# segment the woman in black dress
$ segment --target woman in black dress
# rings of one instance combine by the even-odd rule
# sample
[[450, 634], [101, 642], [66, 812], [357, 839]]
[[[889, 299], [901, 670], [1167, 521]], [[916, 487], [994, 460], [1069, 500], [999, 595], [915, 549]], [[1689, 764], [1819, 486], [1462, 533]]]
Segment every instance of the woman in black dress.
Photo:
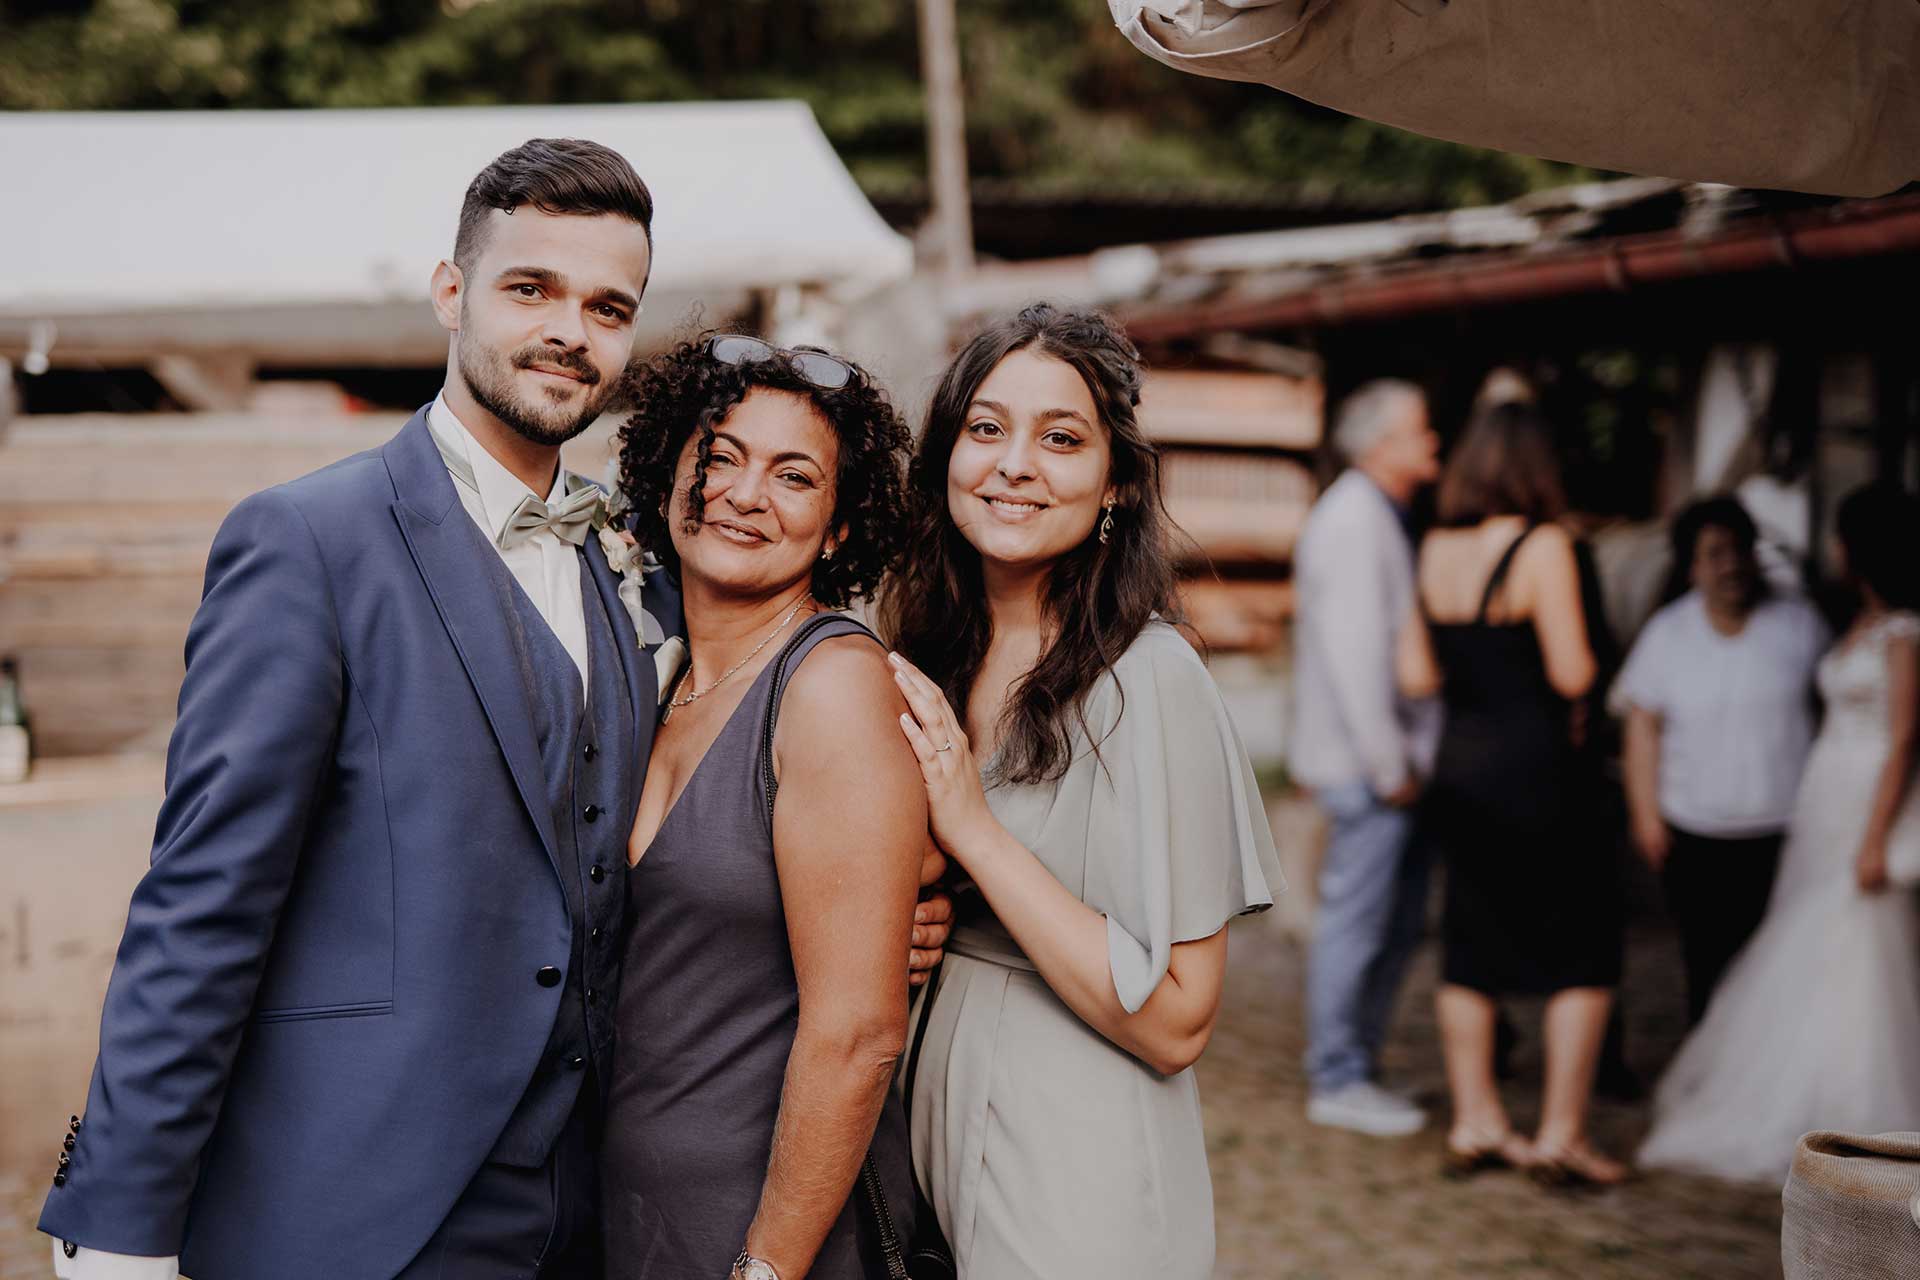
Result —
[[681, 582], [691, 663], [670, 679], [629, 850], [628, 923], [602, 1159], [606, 1275], [619, 1280], [675, 1280], [732, 1275], [747, 1280], [883, 1278], [878, 1206], [903, 1240], [912, 1214], [904, 1118], [888, 1087], [906, 1034], [908, 985], [903, 974], [927, 829], [926, 789], [896, 720], [906, 708], [880, 645], [858, 622], [831, 610], [873, 587], [894, 556], [908, 433], [885, 397], [856, 367], [816, 351], [781, 351], [753, 338], [722, 334], [681, 346], [634, 371], [634, 415], [622, 432], [622, 486], [636, 509], [635, 532]]
[[[1627, 1171], [1588, 1146], [1585, 1121], [1595, 1068], [1621, 966], [1624, 915], [1616, 862], [1596, 820], [1597, 762], [1579, 743], [1574, 709], [1596, 679], [1572, 537], [1556, 521], [1565, 507], [1549, 429], [1530, 406], [1510, 404], [1484, 411], [1469, 426], [1441, 481], [1437, 529], [1422, 545], [1418, 576], [1420, 610], [1401, 639], [1400, 682], [1409, 696], [1442, 696], [1448, 719], [1423, 811], [1446, 865], [1443, 982], [1436, 1001], [1455, 1116], [1448, 1139], [1449, 1167], [1461, 1173], [1492, 1164], [1526, 1165], [1544, 1180], [1612, 1183]], [[1507, 994], [1549, 995], [1545, 1019], [1547, 1077], [1540, 1128], [1530, 1144], [1514, 1133], [1500, 1097], [1493, 1066], [1497, 998]]]

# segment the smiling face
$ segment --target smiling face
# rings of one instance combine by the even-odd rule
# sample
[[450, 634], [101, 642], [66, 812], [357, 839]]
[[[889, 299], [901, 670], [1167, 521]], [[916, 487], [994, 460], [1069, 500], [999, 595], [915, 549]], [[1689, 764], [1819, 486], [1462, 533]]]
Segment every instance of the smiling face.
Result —
[[703, 489], [704, 511], [690, 531], [687, 494], [695, 476], [698, 434], [690, 436], [678, 459], [668, 526], [685, 585], [697, 584], [734, 596], [769, 598], [811, 578], [815, 562], [838, 545], [842, 532], [833, 528], [840, 444], [832, 426], [804, 395], [760, 386], [750, 391], [716, 428]]
[[619, 215], [554, 215], [525, 205], [510, 212], [491, 210], [480, 249], [465, 271], [451, 262], [440, 263], [433, 284], [436, 309], [443, 325], [455, 333], [455, 367], [474, 401], [511, 430], [536, 444], [556, 446], [578, 434], [609, 404], [632, 350], [635, 320], [651, 260], [647, 231], [640, 224]]
[[1732, 531], [1722, 526], [1709, 524], [1701, 528], [1695, 541], [1693, 559], [1690, 568], [1690, 582], [1715, 608], [1731, 614], [1745, 614], [1756, 601], [1761, 579], [1757, 562]]
[[1106, 501], [1117, 497], [1110, 480], [1112, 457], [1110, 440], [1088, 386], [1074, 366], [1028, 347], [1005, 356], [976, 389], [948, 462], [947, 499], [951, 520], [988, 566], [1030, 569], [1049, 565], [1091, 537]]

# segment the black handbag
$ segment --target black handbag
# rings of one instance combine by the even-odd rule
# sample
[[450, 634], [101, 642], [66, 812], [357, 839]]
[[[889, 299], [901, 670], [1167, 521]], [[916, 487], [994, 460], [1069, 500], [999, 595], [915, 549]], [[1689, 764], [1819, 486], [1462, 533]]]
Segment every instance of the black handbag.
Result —
[[[939, 1229], [937, 1220], [915, 1181], [916, 1227], [912, 1241], [903, 1246], [889, 1209], [877, 1164], [870, 1148], [864, 1160], [855, 1186], [880, 1248], [889, 1280], [958, 1280], [951, 1251]], [[761, 748], [760, 764], [769, 828], [771, 832], [778, 782], [773, 765], [773, 740], [787, 659], [812, 630], [843, 615], [825, 612], [808, 620], [775, 658]], [[909, 1100], [916, 1066], [939, 975], [937, 966], [928, 988], [925, 1010], [910, 1051], [904, 1084]]]

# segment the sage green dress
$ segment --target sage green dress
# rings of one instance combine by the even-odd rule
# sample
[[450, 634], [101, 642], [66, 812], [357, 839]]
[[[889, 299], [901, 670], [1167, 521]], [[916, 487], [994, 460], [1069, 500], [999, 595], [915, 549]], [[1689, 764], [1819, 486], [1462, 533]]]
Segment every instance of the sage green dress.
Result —
[[[1211, 1274], [1214, 1255], [1212, 1194], [1194, 1073], [1163, 1076], [1094, 1031], [1057, 998], [977, 895], [966, 895], [931, 1009], [922, 1001], [915, 1017], [928, 1019], [909, 1109], [915, 1170], [956, 1256], [962, 1280], [1057, 1280], [1080, 1277], [1198, 1280]], [[1086, 720], [1099, 754], [1080, 733], [1070, 769], [1055, 783], [990, 787], [987, 800], [1001, 823], [1087, 904], [1105, 915], [1114, 988], [1126, 1009], [1137, 1012], [1166, 975], [1172, 945], [1212, 936], [1237, 915], [1269, 908], [1281, 882], [1271, 834], [1250, 764], [1215, 685], [1188, 642], [1170, 624], [1151, 622], [1087, 697]]]

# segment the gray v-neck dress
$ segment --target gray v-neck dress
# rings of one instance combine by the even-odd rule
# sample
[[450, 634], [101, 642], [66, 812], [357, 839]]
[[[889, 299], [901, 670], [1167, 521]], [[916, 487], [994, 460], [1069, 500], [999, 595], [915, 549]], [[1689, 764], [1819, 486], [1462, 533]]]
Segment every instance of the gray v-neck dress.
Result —
[[[1088, 1027], [1053, 992], [977, 896], [951, 940], [933, 1006], [915, 1011], [928, 1022], [910, 1105], [915, 1169], [955, 1253], [962, 1280], [1061, 1280], [1065, 1277], [1200, 1280], [1213, 1272], [1214, 1238], [1211, 1190], [1194, 1072], [1161, 1075]], [[1253, 772], [1217, 688], [1187, 641], [1170, 624], [1151, 622], [1088, 696], [1085, 711], [1100, 753], [1082, 736], [1066, 775], [1048, 784], [994, 786], [987, 799], [998, 820], [1064, 884], [1107, 918], [1110, 968], [1121, 1004], [1137, 1012], [1166, 975], [1173, 944], [1210, 937], [1236, 915], [1266, 909], [1281, 886], [1278, 861]]]
[[[760, 771], [761, 745], [778, 661], [764, 669], [698, 765], [640, 862], [629, 871], [625, 957], [615, 1024], [618, 1037], [604, 1127], [602, 1170], [605, 1272], [609, 1280], [680, 1280], [725, 1276], [743, 1244], [762, 1189], [800, 1005]], [[816, 1280], [863, 1280], [886, 1275], [856, 1188], [809, 1274]], [[904, 1118], [897, 1098], [890, 1094], [873, 1145], [897, 1231], [904, 1237], [912, 1226]], [[826, 619], [787, 641], [787, 679], [819, 642], [837, 635], [872, 635], [849, 617], [822, 614]]]

